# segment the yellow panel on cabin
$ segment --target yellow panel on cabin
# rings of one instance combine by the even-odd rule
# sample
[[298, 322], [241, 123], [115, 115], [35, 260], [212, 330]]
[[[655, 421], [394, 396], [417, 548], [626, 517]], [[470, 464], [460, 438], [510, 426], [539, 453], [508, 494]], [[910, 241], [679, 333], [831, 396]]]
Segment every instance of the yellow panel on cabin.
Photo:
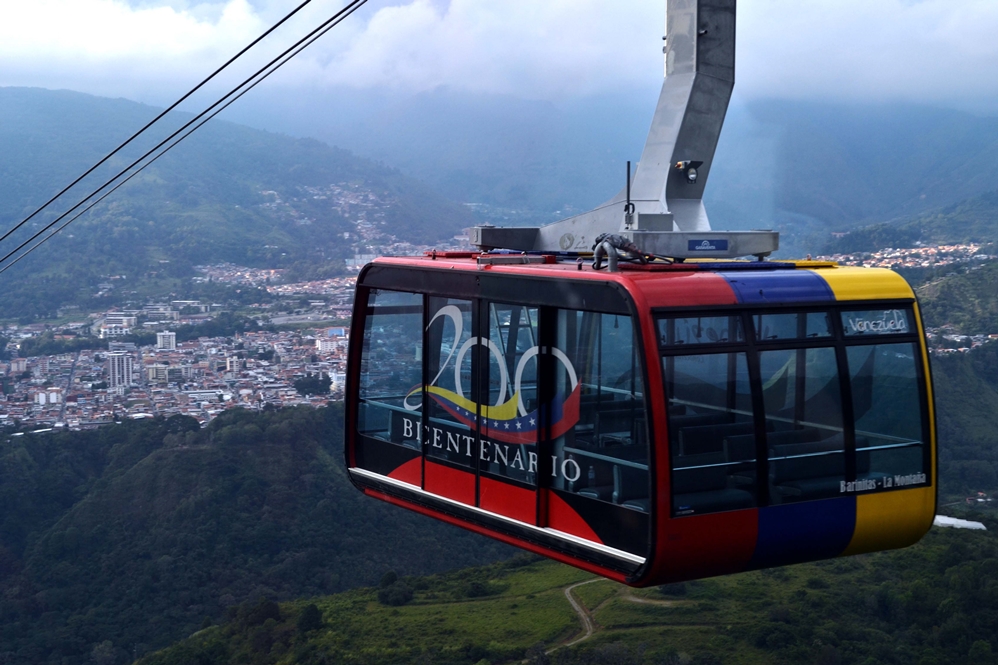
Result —
[[915, 544], [930, 528], [934, 519], [936, 498], [934, 486], [856, 496], [856, 523], [853, 537], [843, 556], [904, 547]]
[[828, 284], [838, 301], [859, 300], [907, 299], [915, 298], [912, 289], [902, 277], [890, 270], [878, 268], [839, 267], [815, 270]]

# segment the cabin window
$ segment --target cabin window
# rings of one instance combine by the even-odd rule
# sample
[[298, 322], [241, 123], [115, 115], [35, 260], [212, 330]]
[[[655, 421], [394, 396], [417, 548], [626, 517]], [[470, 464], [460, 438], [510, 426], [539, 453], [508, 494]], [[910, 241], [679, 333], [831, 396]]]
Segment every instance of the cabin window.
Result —
[[426, 386], [428, 425], [425, 429], [427, 457], [466, 467], [474, 467], [477, 446], [475, 426], [478, 416], [478, 403], [485, 404], [478, 380], [477, 372], [473, 372], [473, 360], [480, 351], [473, 325], [473, 302], [466, 300], [429, 297], [430, 320], [427, 329], [427, 361], [429, 382]]
[[555, 373], [554, 391], [560, 405], [552, 410], [553, 488], [595, 501], [610, 503], [641, 512], [650, 512], [650, 501], [648, 469], [649, 450], [646, 432], [644, 390], [640, 360], [637, 355], [634, 328], [630, 316], [568, 310], [558, 310], [556, 318], [556, 341], [551, 360]]
[[744, 341], [743, 325], [740, 314], [732, 316], [694, 316], [663, 319], [659, 321], [659, 332], [662, 346], [686, 346], [704, 344], [714, 344], [740, 342]]
[[[364, 287], [358, 293], [368, 301], [357, 305], [365, 314], [357, 383], [356, 428], [350, 458], [360, 477], [376, 476], [399, 491], [416, 488], [411, 498], [417, 502], [444, 500], [461, 515], [529, 533], [545, 542], [573, 539], [572, 552], [584, 539], [596, 547], [643, 555], [648, 551], [652, 501], [643, 360], [637, 328], [626, 302], [600, 284], [578, 284], [579, 298], [569, 298], [546, 282], [523, 282], [483, 275], [480, 282], [504, 286], [490, 290], [534, 299], [532, 303], [505, 302], [484, 297], [450, 297], [443, 281], [430, 293], [416, 294]], [[605, 311], [557, 308], [568, 298]], [[474, 512], [460, 513], [461, 505]]]
[[925, 398], [922, 385], [920, 350], [909, 305], [889, 307], [838, 308], [695, 314], [664, 316], [658, 320], [669, 423], [673, 514], [678, 516], [812, 500], [929, 484], [929, 451], [926, 443]]
[[778, 340], [827, 338], [833, 335], [829, 314], [825, 312], [801, 312], [799, 313], [789, 313], [763, 314], [752, 316], [756, 340], [763, 342]]
[[420, 449], [418, 428], [408, 416], [421, 408], [423, 300], [419, 294], [373, 289], [369, 297], [364, 333], [359, 386], [359, 433], [416, 450]]
[[759, 354], [762, 394], [764, 406], [772, 503], [785, 503], [837, 496], [840, 492], [840, 483], [846, 479], [845, 459], [846, 443], [844, 434], [840, 384], [835, 349], [825, 347], [765, 351]]
[[922, 424], [917, 415], [921, 410], [918, 386], [917, 363], [920, 359], [917, 344], [882, 344], [848, 347], [847, 352], [855, 419], [857, 462], [857, 480], [878, 488], [924, 484], [926, 467]]
[[481, 471], [536, 486], [538, 462], [537, 447], [540, 415], [537, 384], [539, 355], [538, 328], [540, 310], [536, 307], [495, 303], [489, 303], [487, 307], [489, 333], [487, 355], [488, 362], [486, 406], [481, 421]]
[[756, 505], [756, 441], [748, 370], [745, 352], [673, 356], [664, 359], [670, 428], [673, 502], [675, 515], [688, 515], [752, 507]]

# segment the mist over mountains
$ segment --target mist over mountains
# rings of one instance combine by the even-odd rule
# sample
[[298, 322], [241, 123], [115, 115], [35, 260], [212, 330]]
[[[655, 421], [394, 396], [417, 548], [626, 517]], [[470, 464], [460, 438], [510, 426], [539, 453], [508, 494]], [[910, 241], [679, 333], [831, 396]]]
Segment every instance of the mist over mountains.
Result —
[[[555, 103], [442, 89], [409, 97], [382, 93], [341, 90], [297, 98], [266, 97], [232, 112], [241, 122], [311, 136], [398, 167], [404, 173], [422, 179], [448, 197], [533, 213], [540, 221], [592, 207], [615, 194], [623, 185], [626, 160], [638, 161], [659, 90], [628, 91]], [[906, 104], [864, 105], [741, 99], [736, 93], [725, 122], [706, 193], [706, 203], [714, 228], [772, 228], [792, 230], [801, 225], [838, 230], [915, 214], [957, 202], [995, 188], [998, 181], [998, 119], [958, 111]]]
[[[142, 204], [159, 208], [162, 217], [180, 208], [187, 214], [202, 206], [214, 205], [250, 207], [266, 199], [260, 188], [280, 189], [285, 196], [298, 187], [320, 187], [336, 182], [351, 181], [395, 198], [403, 214], [395, 220], [401, 233], [412, 239], [434, 240], [454, 231], [454, 225], [470, 222], [470, 216], [462, 209], [391, 168], [309, 139], [297, 139], [214, 120], [113, 195], [108, 203]], [[160, 112], [161, 109], [120, 99], [107, 99], [73, 92], [23, 88], [0, 88], [0, 222], [11, 223], [33, 210]], [[188, 113], [174, 113], [86, 180], [54, 209], [61, 210], [95, 187], [193, 117]]]
[[[357, 228], [361, 221], [387, 245], [391, 237], [418, 243], [436, 243], [474, 222], [471, 212], [396, 170], [311, 139], [297, 139], [214, 120], [70, 226], [67, 230], [6, 273], [4, 288], [0, 289], [0, 317], [44, 316], [67, 303], [83, 305], [103, 277], [123, 274], [134, 280], [184, 279], [193, 275], [192, 266], [225, 261], [247, 266], [296, 268], [304, 274], [343, 272], [345, 257], [371, 251]], [[73, 92], [0, 87], [0, 228], [10, 228], [156, 115], [160, 109], [124, 100], [100, 98]], [[162, 126], [112, 159], [51, 208], [34, 219], [4, 243], [4, 255], [192, 117], [181, 113], [167, 117]]]
[[[289, 197], [299, 188], [349, 181], [386, 193], [394, 205], [387, 223], [402, 240], [432, 242], [476, 221], [463, 202], [484, 204], [480, 218], [500, 224], [542, 224], [590, 208], [613, 195], [623, 185], [626, 160], [638, 161], [658, 90], [632, 91], [556, 103], [443, 89], [408, 97], [382, 92], [345, 90], [301, 96], [266, 95], [231, 108], [224, 117], [273, 131], [264, 133], [227, 122], [213, 122], [76, 224], [76, 243], [64, 237], [58, 242], [82, 255], [89, 228], [119, 237], [132, 218], [154, 223], [153, 231], [141, 235], [145, 249], [126, 261], [171, 259], [220, 260], [248, 263], [320, 262], [349, 255], [351, 249], [335, 239], [352, 228], [340, 213], [311, 209], [313, 225], [290, 224], [261, 209], [266, 189]], [[998, 120], [958, 111], [908, 105], [863, 106], [779, 101], [746, 101], [735, 97], [725, 122], [705, 198], [714, 229], [774, 228], [783, 232], [787, 251], [808, 251], [831, 230], [844, 231], [878, 222], [910, 218], [996, 189], [998, 173]], [[0, 87], [0, 219], [6, 226], [29, 212], [156, 113], [154, 107], [62, 91]], [[189, 117], [181, 114], [166, 123], [175, 128]]]

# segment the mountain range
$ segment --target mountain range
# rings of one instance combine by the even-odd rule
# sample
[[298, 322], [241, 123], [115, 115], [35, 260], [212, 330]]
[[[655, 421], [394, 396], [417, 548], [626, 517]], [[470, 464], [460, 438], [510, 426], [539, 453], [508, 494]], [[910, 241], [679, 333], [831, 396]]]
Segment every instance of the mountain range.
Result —
[[[85, 304], [87, 295], [107, 276], [124, 274], [134, 281], [192, 277], [192, 265], [222, 262], [261, 267], [295, 267], [341, 274], [345, 257], [370, 251], [363, 235], [380, 234], [385, 245], [394, 237], [401, 241], [430, 243], [448, 238], [474, 221], [468, 209], [443, 198], [425, 185], [393, 169], [310, 139], [297, 139], [214, 120], [0, 278], [0, 317], [52, 314], [63, 303]], [[9, 229], [158, 113], [159, 109], [120, 99], [105, 99], [73, 92], [0, 87], [0, 228]], [[67, 200], [38, 216], [0, 246], [5, 255], [84, 195], [191, 117], [179, 112], [166, 118], [164, 128], [123, 151], [73, 190]]]
[[[271, 94], [233, 111], [241, 122], [317, 138], [398, 167], [403, 172], [423, 180], [456, 201], [483, 203], [517, 213], [510, 218], [545, 221], [592, 207], [611, 197], [623, 186], [626, 160], [638, 161], [655, 106], [658, 89], [619, 89], [597, 96], [544, 101], [442, 88], [412, 95], [338, 89], [287, 98]], [[995, 189], [998, 181], [998, 119], [961, 111], [898, 103], [873, 105], [742, 98], [736, 85], [704, 198], [715, 229], [776, 228], [792, 235], [800, 227], [840, 231], [870, 223], [917, 215]]]

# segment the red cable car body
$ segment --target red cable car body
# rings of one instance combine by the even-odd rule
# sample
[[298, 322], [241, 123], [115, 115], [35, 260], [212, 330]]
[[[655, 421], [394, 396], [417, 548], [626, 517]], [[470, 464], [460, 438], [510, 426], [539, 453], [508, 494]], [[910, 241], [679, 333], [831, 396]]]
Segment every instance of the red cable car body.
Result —
[[812, 262], [693, 262], [628, 267], [612, 274], [553, 257], [435, 254], [425, 257], [380, 259], [363, 269], [358, 280], [347, 375], [345, 454], [352, 482], [366, 494], [637, 587], [905, 546], [916, 542], [933, 523], [936, 499], [934, 416], [928, 358], [916, 300], [905, 280], [890, 271]]

